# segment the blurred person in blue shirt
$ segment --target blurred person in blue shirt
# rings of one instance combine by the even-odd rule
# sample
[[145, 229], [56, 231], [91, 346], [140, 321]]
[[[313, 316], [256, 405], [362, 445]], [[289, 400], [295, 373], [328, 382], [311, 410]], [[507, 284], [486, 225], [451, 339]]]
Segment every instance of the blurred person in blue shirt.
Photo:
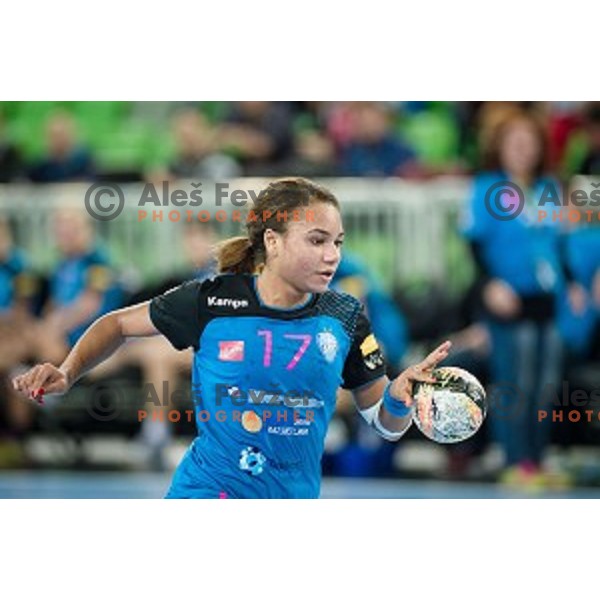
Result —
[[586, 299], [583, 311], [575, 312], [573, 309], [566, 293], [561, 294], [559, 309], [559, 326], [568, 348], [571, 360], [579, 363], [592, 359], [598, 344], [597, 338], [600, 332], [600, 226], [596, 225], [589, 227], [575, 227], [569, 234], [566, 241], [566, 255], [569, 267], [575, 280], [581, 284], [586, 294]]
[[[48, 298], [42, 309], [40, 318], [28, 318], [18, 322], [18, 331], [4, 342], [10, 349], [11, 372], [13, 377], [18, 365], [32, 360], [41, 362], [62, 361], [89, 325], [101, 315], [120, 307], [122, 300], [122, 294], [113, 269], [104, 253], [96, 243], [90, 222], [83, 211], [74, 209], [61, 209], [53, 216], [54, 239], [60, 253], [59, 263], [49, 277]], [[20, 440], [33, 424], [35, 406], [14, 398], [8, 395], [10, 420], [13, 432]], [[18, 460], [27, 460], [22, 454]], [[19, 284], [17, 279], [15, 285], [16, 290]], [[3, 351], [2, 355], [6, 357], [7, 353]]]
[[89, 180], [94, 177], [94, 166], [90, 152], [77, 142], [76, 126], [74, 120], [68, 113], [61, 111], [51, 114], [46, 123], [46, 155], [32, 166], [29, 171], [29, 178], [36, 183], [54, 183], [74, 181]]
[[122, 302], [122, 291], [115, 272], [105, 252], [95, 239], [91, 224], [85, 213], [77, 209], [60, 209], [54, 216], [53, 226], [55, 242], [60, 254], [59, 262], [50, 276], [49, 287], [49, 299], [43, 310], [41, 321], [36, 328], [32, 342], [33, 350], [38, 359], [50, 362], [63, 360], [69, 350], [93, 321], [103, 314], [119, 307]]
[[351, 113], [352, 132], [350, 141], [342, 148], [339, 167], [341, 175], [358, 177], [405, 176], [419, 175], [420, 171], [414, 151], [394, 134], [391, 122], [390, 108], [381, 102], [357, 102], [352, 104]]
[[[563, 239], [560, 223], [550, 219], [539, 219], [538, 210], [543, 190], [550, 184], [559, 192], [561, 188], [554, 179], [543, 174], [547, 147], [544, 127], [533, 115], [515, 110], [506, 113], [498, 122], [488, 150], [488, 172], [476, 177], [472, 196], [465, 216], [464, 233], [470, 241], [474, 258], [479, 268], [481, 293], [492, 344], [491, 366], [492, 382], [497, 385], [490, 416], [497, 439], [504, 451], [506, 468], [500, 479], [506, 483], [520, 486], [545, 485], [552, 482], [552, 476], [541, 468], [544, 452], [549, 440], [549, 420], [538, 420], [538, 410], [547, 409], [552, 401], [551, 391], [558, 385], [562, 373], [563, 345], [555, 322], [557, 295], [568, 285], [569, 300], [576, 312], [581, 312], [583, 305], [583, 290], [572, 281], [561, 250]], [[517, 217], [504, 220], [492, 212], [489, 194], [493, 187], [507, 184], [520, 186], [524, 196], [524, 208]]]

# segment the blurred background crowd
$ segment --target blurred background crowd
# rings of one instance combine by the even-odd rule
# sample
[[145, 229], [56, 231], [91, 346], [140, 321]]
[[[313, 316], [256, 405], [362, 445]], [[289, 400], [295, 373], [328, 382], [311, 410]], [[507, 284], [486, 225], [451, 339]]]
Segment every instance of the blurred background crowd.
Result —
[[[483, 430], [473, 440], [446, 449], [422, 443], [414, 430], [398, 446], [383, 441], [361, 422], [349, 399], [340, 395], [338, 412], [331, 426], [323, 465], [326, 475], [386, 477], [420, 475], [453, 478], [490, 478], [514, 486], [562, 486], [600, 481], [600, 472], [584, 461], [564, 460], [572, 448], [597, 446], [600, 406], [584, 405], [595, 413], [591, 422], [538, 420], [541, 408], [572, 410], [573, 406], [559, 406], [550, 392], [566, 383], [590, 395], [600, 389], [600, 220], [536, 223], [531, 209], [512, 222], [495, 221], [484, 209], [484, 193], [497, 181], [515, 181], [533, 199], [548, 182], [570, 182], [576, 176], [600, 175], [600, 102], [0, 102], [0, 190], [7, 203], [15, 202], [12, 190], [90, 181], [127, 183], [193, 180], [225, 181], [236, 178], [293, 175], [322, 178], [409, 182], [418, 189], [456, 178], [469, 184], [452, 227], [465, 250], [443, 285], [429, 285], [412, 294], [392, 273], [374, 269], [368, 247], [345, 253], [333, 285], [362, 299], [387, 356], [391, 375], [444, 337], [455, 341], [450, 363], [468, 369], [488, 385], [512, 383], [518, 391], [497, 398]], [[114, 249], [81, 207], [59, 207], [47, 216], [50, 238], [44, 241], [53, 258], [50, 269], [33, 261], [26, 237], [27, 215], [16, 226], [14, 212], [0, 208], [0, 333], [0, 468], [94, 465], [87, 443], [92, 434], [135, 441], [139, 457], [133, 468], [171, 469], [175, 443], [193, 436], [194, 423], [137, 420], [137, 408], [185, 407], [171, 392], [185, 386], [191, 355], [174, 351], [161, 339], [131, 342], [71, 392], [66, 402], [50, 398], [42, 411], [16, 399], [8, 380], [34, 361], [60, 362], [91, 321], [105, 312], [150, 298], [181, 282], [214, 274], [213, 248], [223, 233], [211, 223], [177, 224], [182, 256], [178, 270], [133, 281], [113, 259]], [[470, 266], [458, 293], [447, 293], [464, 265]], [[400, 239], [379, 240], [391, 258]], [[126, 464], [118, 450], [107, 462]], [[156, 391], [168, 389], [157, 405]], [[353, 226], [360, 230], [366, 222], [359, 219]], [[124, 448], [111, 438], [110, 447]], [[552, 456], [549, 447], [562, 449]]]
[[0, 182], [28, 181], [42, 183], [93, 179], [127, 181], [172, 177], [224, 179], [239, 176], [274, 176], [291, 173], [313, 177], [332, 176], [429, 178], [442, 174], [470, 174], [484, 166], [481, 149], [486, 146], [499, 118], [516, 107], [536, 113], [543, 122], [548, 139], [548, 168], [564, 177], [577, 173], [598, 173], [600, 145], [600, 106], [596, 103], [574, 102], [227, 102], [82, 102], [0, 102]]

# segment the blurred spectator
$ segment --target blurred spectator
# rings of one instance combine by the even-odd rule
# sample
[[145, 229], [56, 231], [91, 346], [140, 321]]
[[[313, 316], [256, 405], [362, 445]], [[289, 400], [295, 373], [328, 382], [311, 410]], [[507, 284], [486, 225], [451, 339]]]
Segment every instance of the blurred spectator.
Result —
[[[142, 381], [145, 386], [149, 385], [154, 394], [145, 407], [150, 416], [155, 410], [164, 418], [155, 420], [149, 417], [143, 420], [141, 426], [141, 441], [146, 451], [145, 458], [149, 469], [161, 471], [167, 468], [165, 453], [172, 439], [172, 426], [165, 416], [171, 408], [179, 408], [169, 405], [169, 398], [163, 398], [164, 385], [171, 391], [176, 389], [178, 376], [191, 369], [193, 353], [190, 349], [183, 351], [176, 351], [164, 336], [158, 336], [150, 338], [129, 341], [108, 359], [91, 372], [93, 378], [108, 376], [128, 365], [141, 368]], [[216, 237], [212, 224], [195, 221], [183, 225], [183, 249], [187, 263], [185, 270], [155, 285], [139, 291], [127, 304], [134, 304], [146, 301], [186, 281], [197, 279], [201, 281], [216, 274], [216, 263], [214, 255]], [[161, 401], [158, 406], [156, 400]]]
[[[566, 293], [561, 294], [558, 315], [558, 324], [566, 345], [567, 353], [564, 368], [565, 378], [572, 393], [585, 393], [592, 398], [600, 383], [600, 227], [597, 221], [591, 226], [578, 224], [568, 237], [566, 245], [566, 254], [573, 276], [583, 287], [586, 293], [584, 310], [580, 313], [575, 312], [570, 305]], [[557, 441], [566, 445], [581, 444], [590, 441], [596, 443], [594, 428], [582, 418], [578, 423], [567, 422], [561, 425]], [[593, 402], [577, 405], [581, 413], [595, 406]]]
[[340, 160], [340, 173], [345, 176], [367, 176], [371, 177], [384, 176], [409, 176], [420, 175], [421, 171], [417, 164], [414, 151], [394, 135], [389, 107], [383, 103], [375, 102], [357, 102], [352, 104], [351, 113], [352, 133], [350, 141], [342, 148]]
[[334, 143], [327, 135], [327, 127], [330, 110], [335, 103], [319, 102], [305, 102], [300, 104], [294, 120], [294, 157], [290, 160], [289, 171], [307, 177], [329, 176], [335, 172], [335, 163], [336, 155]]
[[565, 173], [568, 177], [575, 174], [588, 175], [600, 175], [600, 102], [590, 102], [585, 108], [583, 112], [582, 123], [580, 129], [572, 134], [568, 142], [563, 163]]
[[271, 175], [280, 173], [293, 152], [292, 117], [287, 103], [281, 102], [253, 101], [233, 102], [233, 109], [226, 122], [220, 127], [219, 140], [219, 145], [221, 149], [230, 153], [240, 161], [246, 175], [255, 176]]
[[[41, 320], [37, 322], [26, 316], [19, 323], [18, 331], [4, 343], [10, 343], [10, 352], [3, 352], [5, 371], [13, 371], [26, 361], [62, 363], [69, 350], [92, 322], [102, 314], [118, 307], [121, 300], [120, 291], [108, 262], [95, 243], [91, 227], [86, 214], [80, 211], [63, 209], [56, 213], [54, 220], [54, 230], [55, 240], [61, 254], [61, 260], [51, 277], [49, 300], [44, 308]], [[13, 416], [12, 427], [21, 434], [31, 427], [36, 407], [9, 394], [7, 398], [9, 415]], [[18, 290], [18, 280], [14, 280], [15, 290]], [[27, 290], [29, 285], [19, 284]]]
[[31, 271], [28, 261], [23, 251], [14, 246], [13, 240], [8, 221], [0, 216], [0, 317], [12, 319], [31, 311], [31, 300], [37, 289], [37, 280]]
[[[561, 261], [559, 224], [549, 219], [541, 222], [537, 218], [537, 202], [546, 184], [552, 183], [560, 190], [556, 181], [543, 174], [547, 149], [545, 132], [538, 120], [529, 114], [509, 110], [497, 122], [488, 139], [487, 158], [489, 171], [476, 178], [465, 224], [465, 233], [471, 244], [474, 258], [480, 270], [482, 297], [492, 341], [491, 368], [493, 382], [505, 391], [507, 386], [516, 387], [516, 393], [497, 393], [490, 416], [499, 442], [504, 451], [507, 469], [501, 477], [505, 483], [520, 485], [543, 485], [558, 481], [542, 470], [542, 462], [549, 437], [549, 420], [539, 422], [537, 411], [546, 408], [551, 401], [551, 391], [561, 381], [562, 343], [555, 324], [555, 307], [557, 295], [567, 274]], [[521, 187], [526, 200], [524, 210], [513, 220], [496, 219], [484, 200], [492, 185], [506, 180]], [[575, 310], [581, 310], [581, 289], [575, 285], [570, 285], [570, 299]]]
[[544, 108], [547, 113], [547, 123], [549, 143], [549, 166], [554, 170], [558, 171], [564, 163], [565, 157], [565, 153], [568, 147], [569, 140], [575, 132], [581, 128], [581, 114], [582, 103], [570, 101], [555, 101], [545, 103]]
[[584, 307], [582, 311], [574, 311], [570, 304], [566, 293], [561, 294], [559, 317], [559, 325], [569, 350], [572, 362], [580, 363], [591, 359], [600, 320], [600, 226], [595, 224], [591, 226], [578, 226], [569, 234], [566, 243], [566, 255], [569, 267], [575, 280], [582, 286], [586, 294]]
[[3, 114], [0, 111], [0, 183], [7, 183], [15, 181], [24, 175], [24, 167], [20, 153], [16, 146], [10, 142], [6, 136], [5, 121]]
[[477, 110], [475, 122], [477, 142], [476, 152], [478, 153], [478, 160], [476, 164], [479, 170], [483, 170], [492, 168], [496, 169], [499, 168], [497, 164], [498, 161], [497, 154], [498, 147], [495, 139], [502, 124], [513, 118], [515, 118], [522, 114], [526, 109], [523, 105], [525, 103], [506, 101], [496, 101], [492, 102], [485, 102], [480, 105]]
[[173, 178], [195, 179], [206, 178], [217, 181], [230, 178], [237, 177], [241, 174], [241, 170], [234, 159], [216, 151], [216, 140], [217, 132], [215, 128], [209, 124], [205, 117], [195, 109], [188, 109], [176, 115], [173, 121], [173, 134], [176, 145], [176, 154], [169, 167], [168, 171]]
[[37, 328], [32, 349], [38, 360], [60, 364], [70, 349], [93, 321], [103, 314], [119, 307], [122, 301], [122, 293], [115, 274], [104, 252], [96, 242], [91, 224], [85, 212], [77, 209], [61, 209], [54, 216], [53, 226], [55, 242], [60, 254], [60, 260], [50, 278], [49, 300], [43, 310], [42, 321]]
[[93, 179], [94, 173], [94, 168], [91, 155], [87, 149], [78, 144], [75, 123], [73, 119], [67, 112], [56, 112], [49, 117], [46, 123], [46, 156], [32, 166], [29, 172], [29, 176], [32, 181], [38, 183], [50, 183]]
[[30, 424], [31, 407], [25, 402], [21, 401], [13, 391], [9, 380], [18, 373], [14, 369], [29, 356], [29, 347], [24, 333], [33, 323], [33, 299], [38, 289], [38, 281], [33, 273], [23, 252], [14, 246], [8, 222], [0, 217], [0, 429], [0, 466], [22, 466], [23, 453], [21, 441]]

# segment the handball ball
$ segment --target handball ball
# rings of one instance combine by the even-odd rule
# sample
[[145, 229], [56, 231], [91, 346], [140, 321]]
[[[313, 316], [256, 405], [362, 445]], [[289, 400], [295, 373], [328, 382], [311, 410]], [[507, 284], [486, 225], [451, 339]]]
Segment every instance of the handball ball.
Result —
[[456, 367], [442, 367], [434, 370], [433, 375], [438, 381], [434, 384], [419, 382], [415, 382], [413, 398], [415, 402], [413, 414], [413, 419], [417, 426], [426, 437], [438, 443], [455, 443], [463, 441], [469, 438], [479, 430], [487, 413], [487, 404], [485, 390], [477, 378], [467, 371]]

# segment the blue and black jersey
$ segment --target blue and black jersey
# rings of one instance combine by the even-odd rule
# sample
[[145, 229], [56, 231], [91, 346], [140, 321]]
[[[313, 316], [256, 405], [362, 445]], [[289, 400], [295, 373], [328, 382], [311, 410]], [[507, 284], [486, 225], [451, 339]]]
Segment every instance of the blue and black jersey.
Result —
[[371, 384], [386, 372], [383, 357], [359, 302], [349, 295], [332, 291], [312, 295], [304, 305], [287, 310], [263, 305], [256, 290], [256, 277], [249, 275], [221, 275], [203, 282], [190, 282], [152, 300], [149, 313], [155, 326], [178, 349], [193, 347], [192, 389], [194, 397], [198, 435], [176, 472], [168, 497], [218, 497], [221, 493], [233, 497], [318, 497], [320, 488], [321, 460], [326, 430], [335, 408], [336, 392], [340, 386], [352, 390]]

